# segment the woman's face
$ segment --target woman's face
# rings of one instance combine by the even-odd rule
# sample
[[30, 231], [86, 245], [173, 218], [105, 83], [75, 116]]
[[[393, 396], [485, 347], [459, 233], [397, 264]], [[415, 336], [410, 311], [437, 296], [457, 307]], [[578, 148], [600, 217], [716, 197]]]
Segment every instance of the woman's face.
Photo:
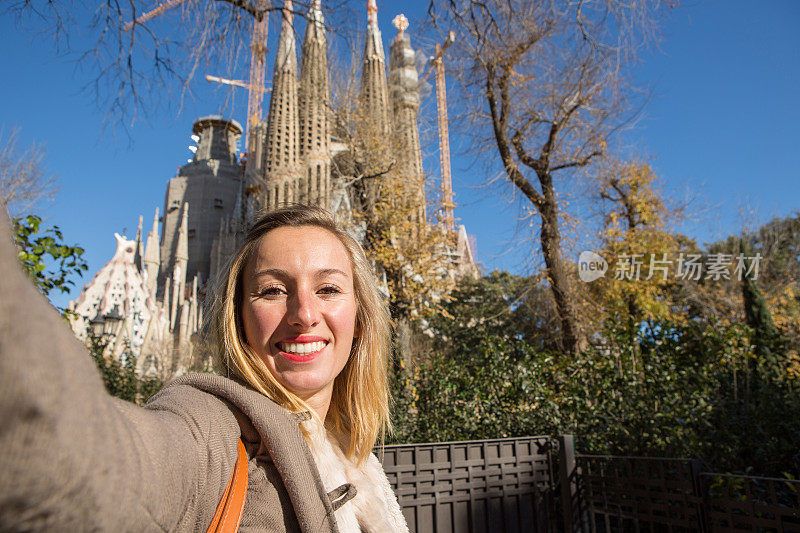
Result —
[[313, 226], [275, 228], [261, 238], [254, 255], [245, 266], [243, 274], [243, 301], [241, 310], [247, 343], [264, 362], [277, 380], [289, 390], [304, 400], [322, 400], [327, 408], [335, 377], [342, 371], [349, 357], [356, 329], [356, 305], [351, 264], [347, 251], [337, 237], [325, 229]]

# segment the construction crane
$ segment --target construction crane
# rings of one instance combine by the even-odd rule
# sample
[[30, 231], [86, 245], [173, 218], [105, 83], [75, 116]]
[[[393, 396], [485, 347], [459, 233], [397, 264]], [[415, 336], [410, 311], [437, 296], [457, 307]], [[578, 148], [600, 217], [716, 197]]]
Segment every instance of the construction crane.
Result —
[[248, 110], [245, 137], [245, 144], [248, 154], [255, 154], [255, 146], [251, 146], [253, 142], [249, 132], [261, 122], [262, 112], [261, 107], [265, 90], [265, 80], [268, 26], [268, 14], [265, 0], [261, 0], [259, 4], [262, 16], [254, 21], [253, 36], [251, 42], [251, 60], [248, 89]]
[[207, 81], [212, 82], [234, 86], [247, 89], [250, 89], [250, 85], [243, 81], [239, 80], [233, 80], [225, 78], [210, 75], [206, 75], [205, 78]]
[[131, 22], [126, 23], [123, 28], [126, 31], [130, 31], [134, 24], [142, 24], [154, 18], [164, 12], [182, 3], [187, 0], [168, 0], [150, 11], [145, 13]]
[[[455, 232], [454, 206], [454, 197], [452, 187], [450, 159], [449, 134], [446, 97], [445, 74], [443, 59], [444, 52], [455, 40], [455, 33], [451, 30], [442, 45], [436, 44], [435, 55], [431, 57], [429, 61], [435, 74], [437, 110], [437, 118], [439, 138], [439, 149], [441, 172], [441, 186], [442, 198], [441, 202], [442, 214], [445, 228], [452, 232]], [[423, 82], [430, 73], [430, 69], [423, 78]]]
[[[251, 129], [261, 121], [263, 95], [266, 90], [265, 85], [266, 57], [267, 51], [268, 21], [267, 0], [260, 0], [257, 7], [259, 15], [254, 22], [251, 44], [251, 62], [248, 83], [207, 75], [206, 80], [231, 85], [249, 89], [247, 119], [245, 129], [245, 145], [248, 153], [253, 153], [252, 140], [250, 134]], [[168, 0], [159, 6], [128, 23], [124, 27], [125, 31], [129, 31], [135, 24], [143, 24], [164, 12], [186, 1], [187, 0]]]
[[248, 83], [238, 80], [232, 80], [215, 76], [205, 75], [207, 81], [220, 83], [248, 89], [248, 104], [247, 119], [245, 129], [245, 146], [248, 154], [254, 153], [255, 146], [250, 146], [254, 141], [250, 134], [251, 130], [261, 122], [263, 94], [269, 91], [265, 86], [266, 57], [267, 51], [266, 43], [268, 32], [268, 16], [264, 0], [259, 5], [262, 14], [261, 18], [254, 21], [253, 34], [251, 42], [251, 61]]
[[[211, 75], [205, 75], [206, 81], [227, 85], [243, 88], [249, 90], [248, 109], [248, 121], [246, 125], [246, 143], [250, 143], [249, 130], [260, 122], [261, 118], [261, 104], [263, 100], [263, 94], [271, 91], [271, 88], [265, 87], [265, 83], [262, 78], [259, 85], [257, 80], [256, 84], [247, 82], [240, 80], [234, 80]], [[248, 144], [246, 144], [249, 154], [252, 147]], [[254, 75], [251, 71], [251, 81]]]
[[[254, 90], [258, 88], [246, 82], [241, 80], [234, 80], [216, 76], [206, 75], [205, 77], [207, 81], [212, 82], [238, 87], [250, 90], [251, 88]], [[271, 88], [265, 87], [261, 87], [261, 92], [271, 92]]]

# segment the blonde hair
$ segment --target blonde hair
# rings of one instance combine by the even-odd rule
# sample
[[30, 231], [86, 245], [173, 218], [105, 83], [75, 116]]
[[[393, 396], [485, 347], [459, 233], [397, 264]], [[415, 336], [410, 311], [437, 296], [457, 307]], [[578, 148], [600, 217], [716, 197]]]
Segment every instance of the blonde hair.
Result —
[[338, 226], [328, 212], [318, 207], [297, 205], [268, 212], [249, 229], [242, 245], [217, 280], [217, 288], [208, 326], [217, 350], [217, 363], [225, 374], [237, 376], [258, 391], [293, 412], [314, 411], [302, 400], [282, 385], [272, 374], [264, 362], [247, 344], [241, 314], [243, 297], [242, 276], [248, 262], [256, 252], [260, 239], [272, 230], [282, 227], [314, 226], [329, 231], [342, 243], [351, 261], [356, 307], [356, 329], [359, 333], [345, 367], [335, 379], [330, 407], [325, 422], [328, 427], [345, 437], [346, 455], [359, 464], [367, 458], [378, 440], [382, 440], [390, 429], [388, 379], [390, 319], [388, 308], [380, 293], [370, 263], [358, 242]]

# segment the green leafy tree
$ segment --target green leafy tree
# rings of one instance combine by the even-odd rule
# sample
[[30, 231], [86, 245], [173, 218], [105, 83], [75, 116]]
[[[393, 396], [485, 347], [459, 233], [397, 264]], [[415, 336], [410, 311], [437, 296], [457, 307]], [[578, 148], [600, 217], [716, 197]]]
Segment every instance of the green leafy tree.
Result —
[[67, 293], [74, 285], [73, 275], [80, 277], [89, 267], [83, 257], [84, 249], [79, 246], [64, 244], [63, 235], [58, 225], [43, 229], [41, 218], [35, 215], [27, 215], [26, 217], [12, 218], [12, 224], [14, 240], [18, 250], [18, 255], [24, 269], [42, 293], [47, 296], [53, 291]]
[[[779, 334], [764, 296], [752, 276], [742, 276], [742, 295], [746, 320], [749, 326], [754, 330], [757, 349], [761, 355], [766, 355], [771, 351], [769, 345], [775, 342]], [[751, 246], [743, 238], [740, 242], [740, 251], [746, 258], [753, 255]], [[749, 270], [752, 266], [752, 261], [747, 261]]]

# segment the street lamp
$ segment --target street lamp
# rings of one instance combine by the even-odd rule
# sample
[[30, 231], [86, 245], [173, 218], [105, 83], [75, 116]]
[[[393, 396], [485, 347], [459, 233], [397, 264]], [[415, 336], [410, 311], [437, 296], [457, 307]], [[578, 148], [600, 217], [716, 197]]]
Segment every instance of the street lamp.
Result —
[[118, 326], [123, 319], [122, 315], [120, 314], [118, 305], [115, 305], [111, 311], [105, 315], [104, 320], [104, 327], [103, 331], [104, 335], [108, 336], [112, 336], [116, 333]]
[[90, 321], [90, 328], [92, 333], [94, 337], [99, 338], [104, 334], [105, 321], [98, 311], [96, 316]]

